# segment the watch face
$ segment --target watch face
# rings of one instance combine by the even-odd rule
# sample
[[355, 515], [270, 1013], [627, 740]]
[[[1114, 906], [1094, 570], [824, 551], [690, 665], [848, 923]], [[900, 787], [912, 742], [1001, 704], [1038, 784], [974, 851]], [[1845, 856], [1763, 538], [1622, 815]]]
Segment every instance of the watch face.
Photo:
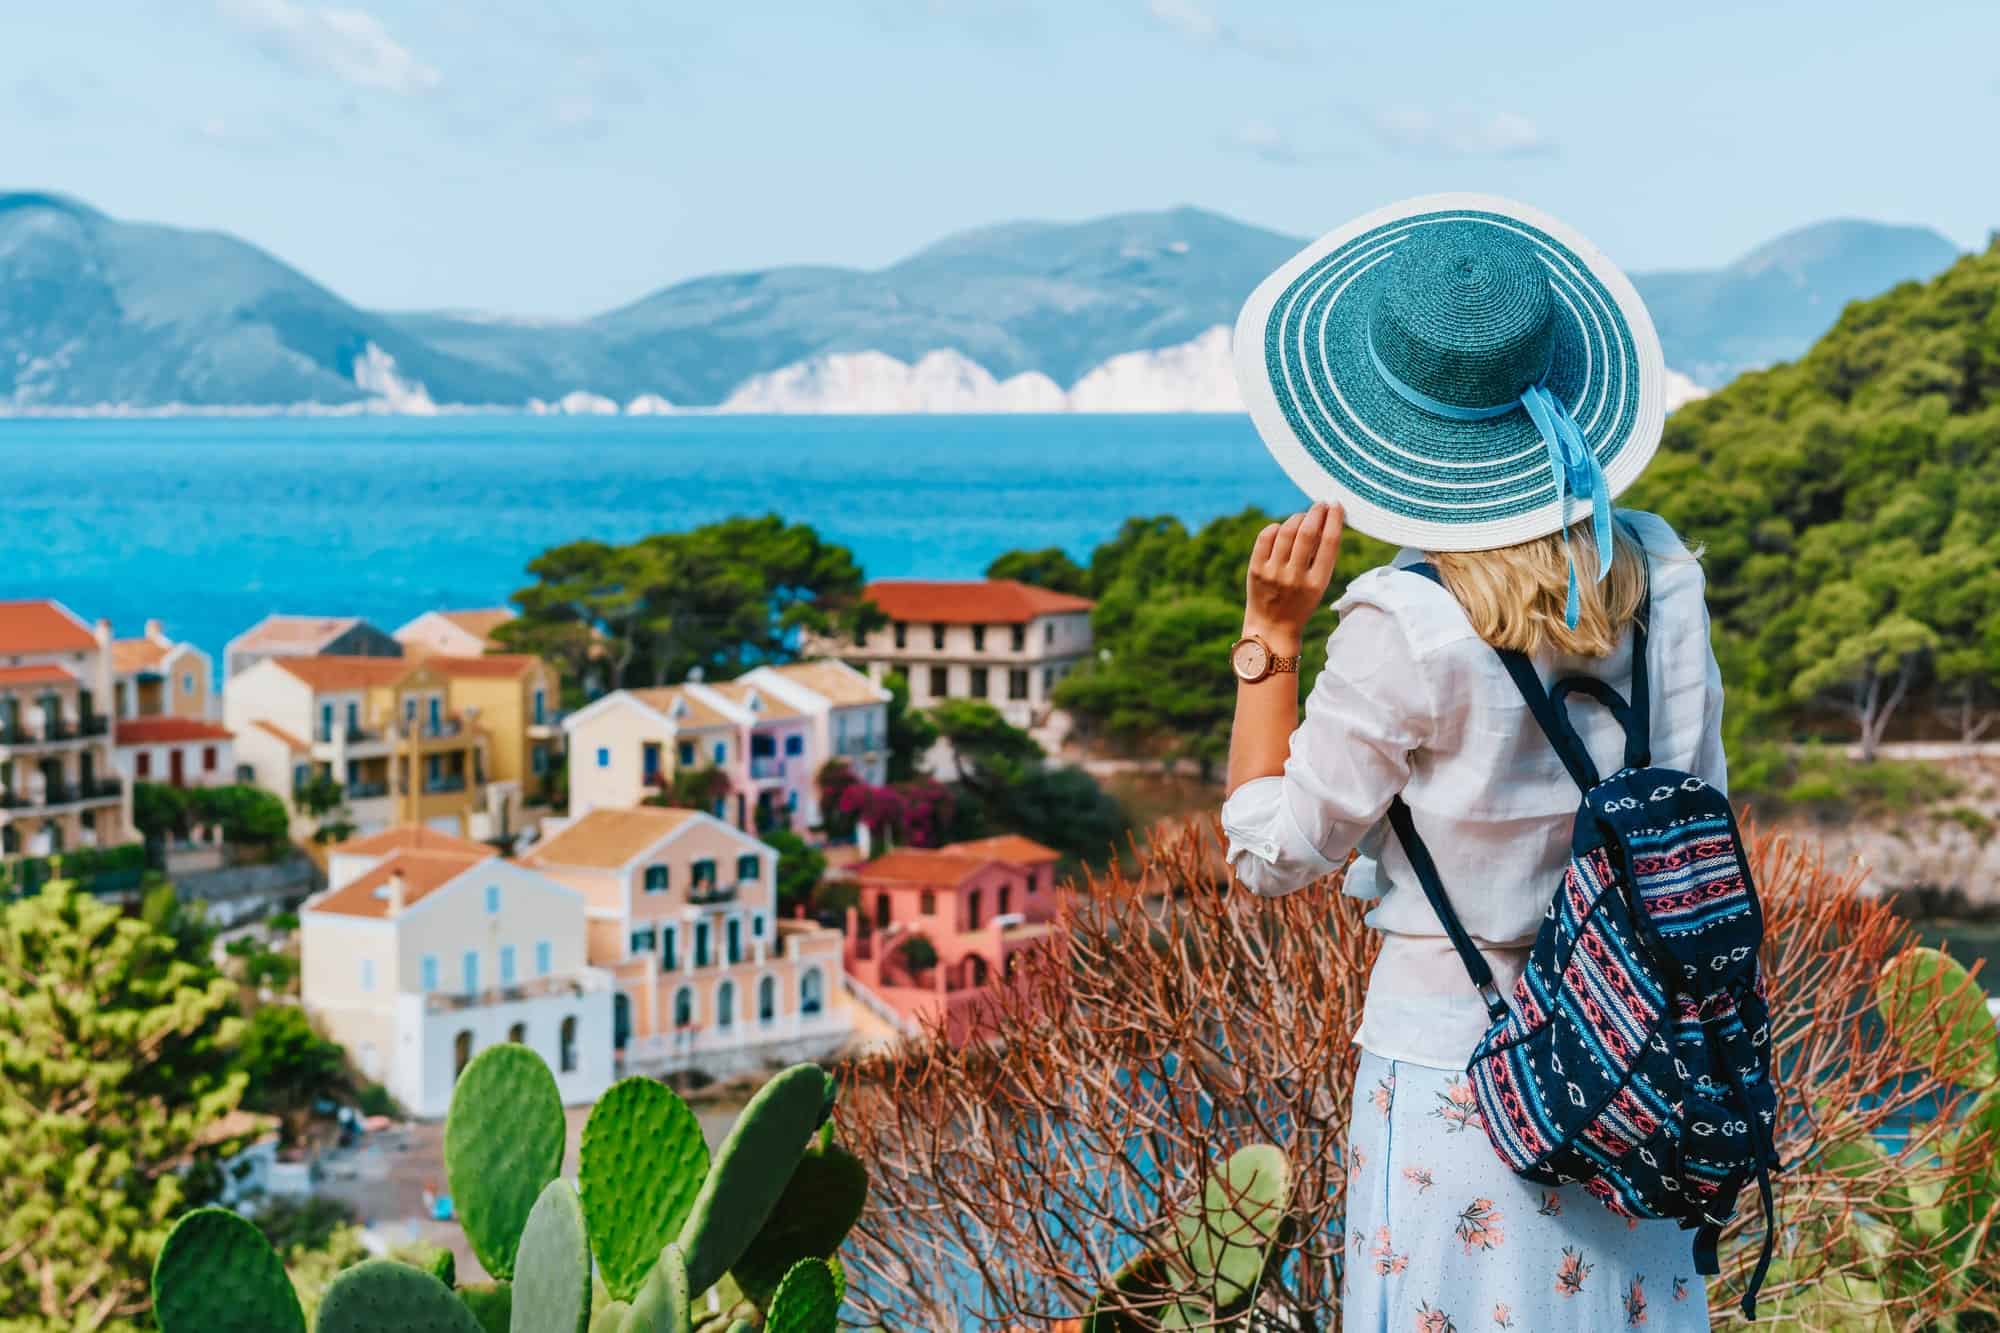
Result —
[[1247, 681], [1254, 681], [1262, 678], [1267, 672], [1269, 664], [1269, 654], [1261, 642], [1253, 639], [1245, 639], [1237, 643], [1232, 654], [1232, 664], [1239, 677]]

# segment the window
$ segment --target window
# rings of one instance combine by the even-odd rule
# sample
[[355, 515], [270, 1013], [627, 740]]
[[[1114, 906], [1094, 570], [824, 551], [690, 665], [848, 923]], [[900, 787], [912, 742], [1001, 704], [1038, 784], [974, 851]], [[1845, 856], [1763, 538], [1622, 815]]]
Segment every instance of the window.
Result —
[[716, 882], [716, 865], [713, 859], [703, 858], [691, 862], [692, 884], [698, 889], [712, 889]]
[[440, 990], [439, 971], [439, 961], [435, 955], [426, 954], [422, 957], [420, 967], [420, 989], [426, 993]]
[[501, 901], [500, 888], [496, 885], [489, 885], [485, 887], [484, 904], [487, 915], [497, 915], [500, 910]]
[[577, 1066], [576, 1038], [577, 1034], [577, 1020], [573, 1015], [563, 1018], [560, 1028], [559, 1051], [559, 1061], [560, 1071], [564, 1073], [576, 1072]]
[[1045, 644], [1050, 646], [1054, 645], [1056, 638], [1056, 630], [1054, 622], [1052, 621], [1045, 624]]
[[150, 758], [150, 752], [142, 751], [136, 755], [135, 773], [138, 778], [146, 778], [150, 776], [151, 769]]
[[630, 952], [635, 955], [652, 952], [655, 947], [656, 935], [654, 928], [648, 927], [632, 931], [629, 938]]
[[549, 756], [547, 751], [537, 745], [532, 752], [532, 766], [536, 775], [541, 776], [547, 774]]
[[1052, 692], [1056, 675], [1054, 668], [1043, 668], [1043, 687], [1045, 695]]
[[673, 1022], [678, 1029], [690, 1026], [693, 1021], [693, 994], [690, 987], [683, 985], [676, 991], [673, 1007]]
[[426, 759], [426, 781], [433, 786], [441, 781], [442, 775], [442, 755], [432, 754]]
[[967, 910], [968, 916], [967, 929], [976, 930], [980, 927], [981, 917], [981, 895], [979, 890], [975, 889], [969, 893], [967, 900]]
[[794, 732], [784, 738], [784, 755], [795, 758], [803, 753], [803, 736]]
[[974, 625], [972, 629], [973, 651], [982, 653], [985, 649], [986, 631], [986, 625]]
[[501, 945], [499, 952], [499, 964], [500, 982], [502, 986], [512, 986], [516, 980], [516, 947], [511, 944]]
[[894, 646], [898, 649], [905, 649], [907, 645], [907, 625], [900, 621], [895, 623], [893, 628]]
[[608, 769], [610, 765], [610, 750], [606, 747], [598, 747], [596, 751], [596, 767], [600, 769]]
[[970, 684], [969, 697], [976, 699], [984, 699], [988, 697], [988, 669], [984, 667], [973, 667], [970, 671]]
[[462, 956], [462, 972], [463, 992], [468, 995], [478, 994], [479, 988], [479, 953], [475, 950], [466, 950]]
[[886, 891], [877, 890], [875, 900], [875, 920], [878, 928], [886, 928], [891, 922], [892, 911], [890, 894]]
[[762, 939], [765, 933], [765, 917], [762, 912], [752, 914], [751, 923], [751, 931], [753, 938]]
[[760, 856], [753, 853], [747, 853], [738, 857], [737, 864], [737, 878], [739, 882], [753, 882], [760, 878]]
[[802, 974], [800, 982], [800, 1012], [805, 1015], [816, 1015], [821, 1011], [823, 986], [821, 972], [816, 968], [810, 968]]
[[661, 893], [669, 890], [669, 867], [665, 865], [653, 865], [645, 868], [643, 885], [645, 893]]
[[647, 784], [658, 784], [661, 780], [661, 743], [651, 741], [642, 743], [642, 781]]
[[1011, 628], [1011, 649], [1015, 652], [1025, 651], [1027, 630], [1026, 626], [1016, 625]]
[[323, 741], [330, 741], [333, 737], [335, 708], [331, 702], [322, 703], [321, 712], [321, 722], [319, 739]]
[[696, 760], [696, 750], [694, 742], [685, 740], [679, 743], [677, 751], [679, 764], [684, 767], [693, 766]]
[[708, 966], [710, 962], [710, 923], [706, 920], [695, 922], [694, 966], [698, 968]]
[[304, 787], [310, 779], [310, 773], [309, 766], [302, 764], [294, 766], [292, 781], [293, 790], [296, 791]]
[[365, 992], [372, 992], [375, 988], [376, 980], [374, 960], [363, 958], [360, 964], [360, 989]]
[[998, 891], [998, 912], [1002, 915], [1008, 914], [1011, 907], [1011, 884], [1002, 884]]
[[676, 926], [670, 923], [664, 926], [662, 932], [662, 966], [664, 970], [672, 971], [678, 969], [678, 934]]
[[739, 963], [742, 959], [742, 923], [740, 918], [732, 916], [725, 921], [726, 958], [728, 963], [732, 965]]
[[507, 1039], [509, 1043], [525, 1045], [527, 1038], [526, 1027], [525, 1023], [518, 1022], [510, 1026]]
[[733, 981], [725, 979], [717, 987], [716, 1002], [717, 1008], [716, 1023], [719, 1028], [727, 1029], [733, 1026], [735, 1003], [735, 987]]
[[428, 726], [432, 734], [436, 734], [442, 730], [441, 704], [441, 697], [433, 695], [428, 699]]
[[948, 697], [948, 668], [934, 665], [929, 672], [929, 698], [940, 699]]
[[723, 740], [715, 740], [712, 745], [712, 758], [714, 763], [719, 766], [727, 762], [727, 742]]
[[552, 943], [547, 940], [536, 941], [535, 950], [535, 963], [537, 976], [548, 977], [553, 971], [552, 960]]
[[927, 889], [921, 892], [919, 909], [920, 915], [929, 916], [935, 914], [935, 892]]
[[544, 689], [538, 687], [533, 691], [532, 700], [533, 721], [537, 725], [546, 724], [546, 698]]
[[776, 741], [774, 737], [763, 733], [757, 733], [752, 736], [750, 746], [750, 753], [753, 758], [769, 758], [776, 756]]
[[941, 651], [945, 648], [946, 632], [945, 625], [935, 623], [932, 627], [932, 646], [934, 650]]
[[214, 772], [217, 767], [217, 749], [213, 746], [205, 746], [203, 750], [202, 771], [207, 772]]
[[193, 694], [196, 689], [194, 673], [184, 673], [182, 677], [182, 691], [186, 694]]
[[346, 725], [350, 734], [358, 733], [361, 729], [359, 719], [359, 704], [355, 701], [349, 701], [346, 706]]
[[758, 987], [758, 1016], [760, 1023], [768, 1024], [775, 1020], [775, 979], [767, 975], [760, 980]]
[[1029, 672], [1025, 669], [1011, 669], [1008, 674], [1008, 696], [1010, 700], [1026, 700], [1029, 694]]
[[406, 696], [403, 701], [404, 705], [403, 711], [406, 730], [414, 730], [416, 721], [417, 699], [413, 696]]

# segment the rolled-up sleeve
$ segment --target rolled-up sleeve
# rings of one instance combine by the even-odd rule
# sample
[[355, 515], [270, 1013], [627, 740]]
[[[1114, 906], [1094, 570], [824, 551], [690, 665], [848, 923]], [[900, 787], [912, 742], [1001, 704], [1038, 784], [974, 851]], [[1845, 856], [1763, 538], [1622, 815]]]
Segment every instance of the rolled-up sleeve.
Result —
[[1228, 798], [1221, 814], [1229, 862], [1239, 882], [1262, 896], [1290, 893], [1337, 868], [1386, 811], [1391, 800], [1408, 782], [1412, 755], [1432, 733], [1435, 714], [1428, 681], [1395, 614], [1350, 592], [1327, 648], [1327, 663], [1307, 698], [1304, 719], [1292, 735], [1284, 772], [1247, 782]]

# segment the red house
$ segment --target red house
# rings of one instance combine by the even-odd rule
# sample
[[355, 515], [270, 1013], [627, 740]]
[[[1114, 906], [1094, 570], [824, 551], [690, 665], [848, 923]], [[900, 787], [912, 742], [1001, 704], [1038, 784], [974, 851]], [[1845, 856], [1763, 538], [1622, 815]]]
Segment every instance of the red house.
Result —
[[961, 1041], [976, 1033], [978, 1010], [991, 981], [1009, 976], [1020, 954], [1045, 944], [1055, 912], [1054, 870], [1060, 854], [1019, 835], [1006, 835], [930, 849], [895, 849], [856, 868], [859, 904], [848, 911], [843, 963], [849, 982], [878, 1014], [890, 1010], [905, 1032], [941, 1015], [950, 1040]]

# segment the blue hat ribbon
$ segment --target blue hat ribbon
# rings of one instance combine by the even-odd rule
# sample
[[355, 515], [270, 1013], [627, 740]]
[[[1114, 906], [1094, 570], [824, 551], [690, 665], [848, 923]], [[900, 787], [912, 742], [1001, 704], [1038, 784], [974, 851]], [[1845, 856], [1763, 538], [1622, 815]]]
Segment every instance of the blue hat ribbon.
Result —
[[1565, 617], [1567, 628], [1575, 629], [1579, 620], [1579, 583], [1573, 554], [1569, 548], [1568, 502], [1571, 497], [1590, 503], [1599, 566], [1594, 581], [1602, 582], [1612, 567], [1614, 550], [1609, 485], [1596, 458], [1567, 407], [1541, 384], [1530, 386], [1514, 402], [1474, 408], [1444, 402], [1403, 381], [1386, 366], [1377, 352], [1370, 336], [1368, 349], [1375, 368], [1385, 384], [1406, 402], [1424, 412], [1451, 420], [1474, 422], [1497, 418], [1521, 407], [1527, 410], [1547, 448], [1564, 519], [1564, 544], [1569, 567]]

